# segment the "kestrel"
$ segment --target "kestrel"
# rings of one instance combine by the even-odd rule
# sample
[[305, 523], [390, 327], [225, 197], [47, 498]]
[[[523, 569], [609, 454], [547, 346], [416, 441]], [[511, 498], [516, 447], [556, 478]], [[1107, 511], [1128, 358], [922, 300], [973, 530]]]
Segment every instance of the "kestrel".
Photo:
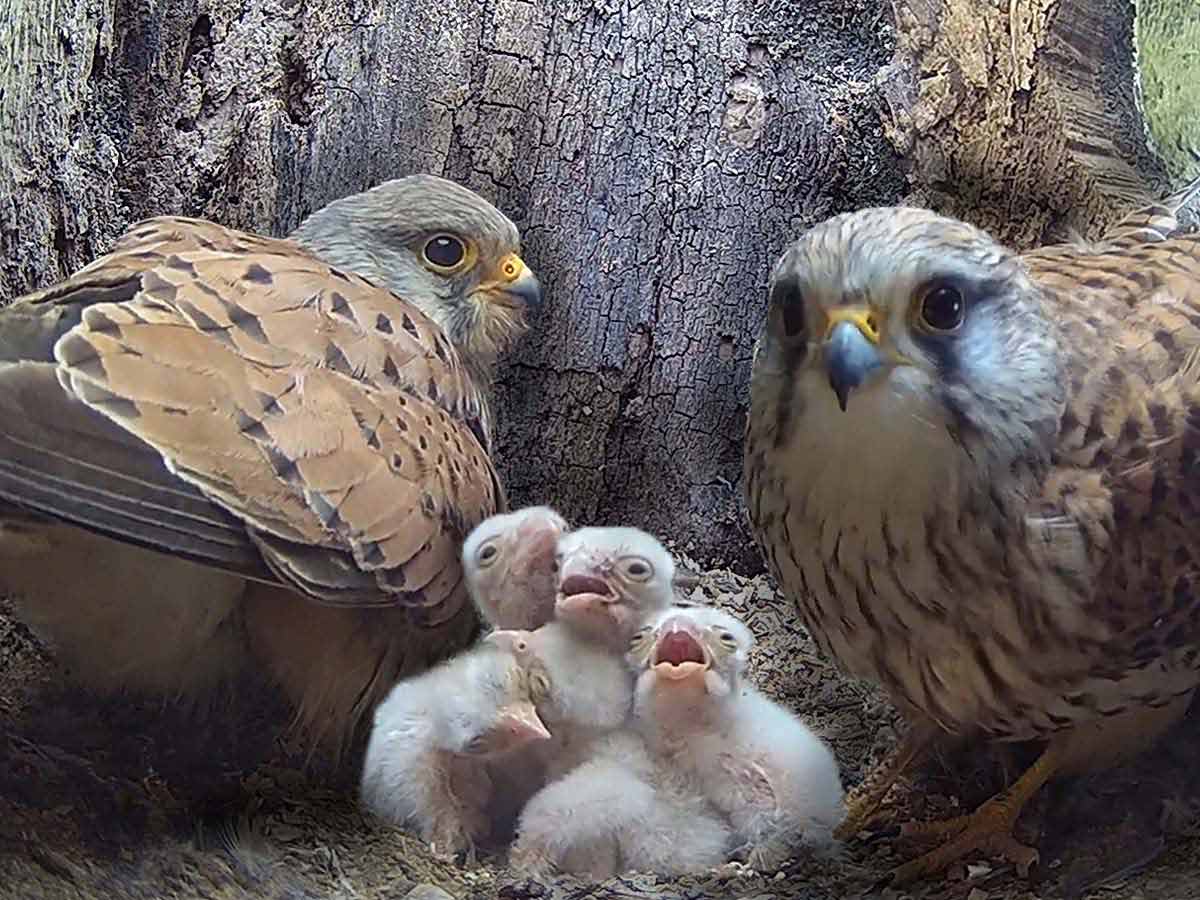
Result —
[[383, 820], [399, 825], [410, 824], [442, 854], [472, 853], [476, 843], [493, 836], [492, 807], [509, 788], [503, 777], [506, 768], [528, 765], [527, 755], [550, 736], [533, 703], [528, 674], [516, 654], [491, 642], [483, 642], [423, 673], [397, 683], [374, 711], [374, 724], [366, 747], [359, 795], [365, 808]]
[[785, 252], [772, 273], [768, 316], [755, 354], [745, 460], [749, 516], [770, 569], [822, 649], [848, 673], [880, 683], [914, 726], [900, 750], [853, 796], [844, 834], [860, 827], [907, 762], [939, 731], [988, 741], [1044, 741], [1046, 750], [1012, 787], [970, 815], [942, 823], [907, 826], [906, 833], [946, 843], [895, 872], [898, 881], [927, 874], [978, 848], [1004, 853], [1026, 868], [1037, 853], [1017, 843], [1010, 831], [1024, 803], [1052, 776], [1106, 765], [1142, 750], [1182, 715], [1200, 678], [1200, 534], [1195, 525], [1200, 492], [1200, 236], [1184, 233], [1177, 216], [1190, 192], [1126, 218], [1098, 242], [1057, 245], [1018, 255], [971, 225], [916, 208], [873, 208], [834, 217], [806, 233]]
[[834, 845], [832, 833], [845, 814], [839, 769], [832, 751], [801, 719], [757, 690], [747, 679], [748, 658], [755, 641], [749, 627], [728, 612], [707, 605], [663, 610], [633, 636], [627, 658], [638, 675], [634, 707], [635, 725], [663, 767], [682, 774], [732, 824], [735, 852], [756, 868], [774, 870], [799, 847], [827, 853]]
[[555, 617], [584, 638], [604, 645], [619, 654], [624, 652], [631, 637], [650, 615], [671, 605], [675, 598], [674, 590], [682, 581], [672, 556], [655, 537], [639, 529], [628, 527], [598, 527], [592, 526], [566, 533], [559, 538], [557, 546], [558, 580]]
[[195, 694], [240, 669], [264, 669], [279, 682], [313, 732], [343, 741], [401, 674], [421, 669], [466, 642], [478, 624], [464, 584], [459, 549], [472, 528], [507, 504], [491, 460], [490, 390], [494, 363], [528, 328], [527, 314], [540, 302], [539, 282], [521, 259], [515, 224], [480, 196], [441, 177], [419, 175], [393, 180], [318, 209], [284, 240], [261, 237], [193, 219], [166, 217], [138, 222], [104, 256], [59, 284], [21, 298], [0, 312], [0, 572], [0, 584], [19, 595], [21, 614], [57, 647], [62, 660], [93, 689]]
[[564, 518], [548, 506], [531, 506], [493, 516], [478, 525], [466, 538], [461, 553], [467, 588], [480, 618], [486, 626], [502, 629], [535, 629], [553, 619], [558, 577], [556, 555], [558, 539], [570, 528]]

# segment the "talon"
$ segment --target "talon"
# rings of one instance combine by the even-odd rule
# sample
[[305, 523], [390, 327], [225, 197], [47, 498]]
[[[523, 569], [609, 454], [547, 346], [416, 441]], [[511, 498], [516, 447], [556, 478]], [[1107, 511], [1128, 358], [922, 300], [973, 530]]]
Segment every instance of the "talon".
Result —
[[898, 745], [879, 763], [871, 770], [860, 784], [848, 794], [846, 801], [847, 812], [842, 822], [834, 830], [833, 835], [836, 840], [846, 841], [880, 816], [880, 809], [887, 794], [891, 788], [913, 764], [925, 756], [936, 734], [936, 729], [927, 723], [919, 723], [912, 726]]
[[1012, 835], [1012, 830], [1024, 806], [1060, 766], [1069, 744], [1052, 742], [1039, 758], [1017, 781], [1010, 789], [992, 798], [968, 816], [961, 816], [939, 822], [906, 824], [901, 830], [901, 838], [914, 840], [931, 839], [945, 842], [939, 847], [892, 870], [892, 884], [901, 884], [939, 872], [971, 852], [980, 851], [1000, 856], [1015, 864], [1023, 878], [1038, 859], [1037, 851], [1018, 842]]
[[894, 869], [892, 873], [892, 884], [900, 885], [938, 872], [970, 853], [979, 851], [1006, 859], [1015, 865], [1023, 878], [1038, 859], [1038, 851], [1015, 840], [1011, 832], [1019, 812], [1003, 798], [997, 798], [985, 804], [972, 814], [938, 822], [906, 823], [900, 830], [900, 839], [921, 843], [944, 842], [940, 846]]

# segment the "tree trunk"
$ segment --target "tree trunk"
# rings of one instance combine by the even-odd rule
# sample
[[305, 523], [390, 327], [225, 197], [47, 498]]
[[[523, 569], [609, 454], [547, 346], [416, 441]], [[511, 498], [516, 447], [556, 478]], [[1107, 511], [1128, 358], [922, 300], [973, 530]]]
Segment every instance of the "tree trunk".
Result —
[[549, 307], [500, 380], [500, 464], [515, 503], [551, 501], [576, 521], [639, 524], [675, 540], [697, 560], [758, 566], [742, 522], [739, 474], [747, 379], [770, 265], [804, 227], [841, 210], [908, 199], [971, 218], [1023, 246], [1038, 242], [1063, 223], [1084, 232], [1164, 186], [1163, 168], [1146, 147], [1134, 89], [1131, 4], [1126, 0], [895, 0], [778, 0], [592, 0], [82, 0], [78, 3], [0, 0], [0, 211], [0, 297], [11, 297], [54, 280], [104, 251], [131, 220], [180, 212], [266, 233], [284, 233], [315, 207], [390, 177], [424, 169], [458, 179], [498, 203], [522, 228], [527, 257], [548, 287]]

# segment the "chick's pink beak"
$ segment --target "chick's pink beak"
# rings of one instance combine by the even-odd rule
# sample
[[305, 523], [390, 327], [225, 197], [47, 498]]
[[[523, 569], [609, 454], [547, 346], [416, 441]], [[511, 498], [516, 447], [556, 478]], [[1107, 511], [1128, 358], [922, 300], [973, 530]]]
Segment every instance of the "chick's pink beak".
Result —
[[562, 533], [562, 529], [554, 522], [541, 519], [534, 519], [521, 524], [517, 532], [517, 545], [518, 549], [515, 568], [526, 574], [544, 574], [552, 577], [558, 539]]
[[505, 742], [509, 750], [534, 741], [549, 740], [551, 734], [537, 713], [533, 703], [519, 702], [502, 709], [497, 726], [509, 740]]
[[679, 618], [667, 620], [660, 628], [651, 664], [656, 674], [674, 680], [681, 680], [706, 672], [710, 666], [703, 646], [684, 620]]

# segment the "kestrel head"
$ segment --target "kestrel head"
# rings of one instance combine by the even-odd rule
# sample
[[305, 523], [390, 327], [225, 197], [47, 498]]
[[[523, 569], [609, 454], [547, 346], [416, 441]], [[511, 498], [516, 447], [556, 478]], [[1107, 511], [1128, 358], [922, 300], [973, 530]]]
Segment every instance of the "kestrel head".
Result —
[[770, 418], [776, 444], [794, 444], [793, 429], [841, 434], [851, 438], [838, 448], [847, 452], [882, 447], [897, 453], [922, 451], [929, 444], [986, 445], [999, 460], [1026, 454], [1032, 446], [1045, 445], [1056, 428], [1065, 397], [1056, 330], [1044, 311], [1040, 293], [1018, 257], [979, 229], [924, 209], [870, 208], [830, 218], [798, 239], [776, 264], [771, 280], [768, 316], [756, 354], [754, 380], [759, 404], [769, 396], [772, 408], [755, 411]]
[[[447, 723], [450, 733], [448, 743], [459, 752], [467, 755], [494, 756], [511, 752], [530, 743], [550, 739], [550, 733], [537, 713], [528, 667], [525, 660], [503, 645], [484, 643], [475, 648], [467, 659], [466, 675], [471, 689], [478, 693], [479, 705], [450, 715]], [[480, 710], [488, 716], [480, 730]]]
[[706, 694], [718, 698], [736, 694], [747, 666], [749, 653], [754, 644], [753, 634], [745, 624], [727, 612], [710, 606], [671, 607], [660, 612], [634, 634], [630, 641], [626, 659], [639, 677], [639, 694], [652, 690], [662, 695], [659, 699], [668, 700], [666, 693]]
[[387, 181], [369, 190], [334, 201], [310, 216], [289, 236], [327, 262], [384, 286], [416, 305], [438, 324], [462, 355], [473, 374], [490, 380], [491, 365], [528, 330], [528, 314], [540, 305], [542, 296], [537, 278], [520, 257], [519, 233], [512, 221], [476, 193], [444, 178], [421, 174]]
[[567, 533], [560, 538], [557, 549], [559, 572], [556, 618], [593, 640], [623, 650], [630, 637], [649, 615], [670, 605], [674, 597], [675, 563], [669, 552], [654, 537], [639, 529], [624, 527], [588, 527]]
[[461, 550], [467, 588], [482, 618], [491, 626], [501, 629], [534, 629], [553, 619], [558, 576], [556, 557], [558, 539], [568, 530], [568, 523], [555, 510], [546, 506], [534, 506], [492, 516], [484, 520], [467, 537]]

